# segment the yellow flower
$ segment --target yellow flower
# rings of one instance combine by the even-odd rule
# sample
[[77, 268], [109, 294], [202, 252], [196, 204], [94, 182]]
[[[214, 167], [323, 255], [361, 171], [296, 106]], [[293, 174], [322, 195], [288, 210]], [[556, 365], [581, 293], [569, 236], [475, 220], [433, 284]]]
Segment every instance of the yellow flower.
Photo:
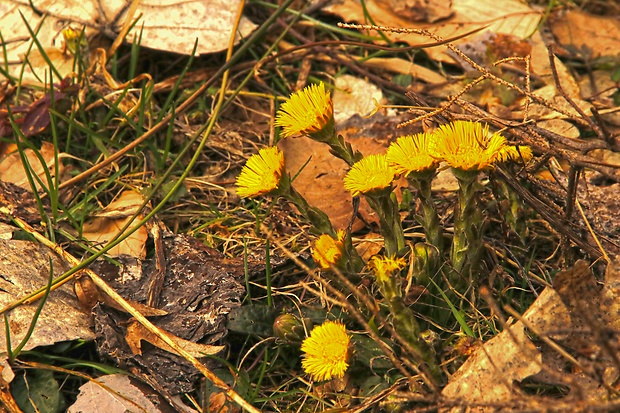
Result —
[[276, 147], [262, 148], [258, 154], [253, 155], [249, 158], [238, 177], [236, 183], [238, 195], [243, 198], [248, 197], [254, 197], [267, 194], [277, 189], [279, 185], [284, 169], [284, 154]]
[[344, 178], [344, 187], [355, 196], [362, 194], [367, 194], [371, 195], [377, 192], [390, 187], [394, 177], [394, 169], [389, 166], [385, 155], [369, 155], [354, 164], [351, 169]]
[[311, 135], [315, 139], [323, 141], [335, 136], [333, 113], [333, 104], [329, 92], [326, 91], [322, 82], [317, 85], [313, 84], [291, 95], [288, 101], [282, 104], [274, 124], [282, 127], [282, 136], [287, 137], [299, 134]]
[[320, 326], [315, 327], [312, 331], [309, 337], [304, 340], [301, 346], [301, 351], [305, 353], [302, 362], [302, 366], [305, 372], [311, 376], [313, 380], [320, 381], [328, 380], [334, 377], [342, 378], [348, 367], [350, 337], [347, 333], [345, 327], [341, 322], [327, 321]]
[[406, 264], [404, 258], [394, 258], [382, 257], [374, 256], [370, 262], [370, 267], [373, 271], [378, 279], [390, 277], [396, 272], [404, 268]]
[[506, 146], [500, 150], [496, 156], [496, 162], [502, 162], [513, 161], [520, 162], [522, 161], [527, 163], [531, 160], [533, 156], [531, 148], [528, 146]]
[[390, 145], [387, 151], [387, 161], [394, 169], [397, 174], [402, 174], [407, 177], [411, 172], [420, 172], [437, 168], [439, 162], [429, 153], [429, 145], [432, 135], [425, 133], [418, 133], [420, 134], [402, 136]]
[[345, 234], [344, 230], [339, 230], [337, 234], [337, 240], [327, 234], [323, 234], [315, 240], [313, 255], [314, 260], [321, 268], [326, 269], [336, 265], [342, 257], [345, 249], [343, 241]]
[[495, 133], [489, 137], [489, 126], [478, 123], [463, 121], [456, 121], [441, 126], [435, 132], [435, 138], [431, 145], [431, 151], [434, 157], [447, 163], [453, 168], [466, 171], [481, 170], [491, 165], [496, 161], [496, 157], [500, 150], [505, 147], [506, 140], [501, 134]]

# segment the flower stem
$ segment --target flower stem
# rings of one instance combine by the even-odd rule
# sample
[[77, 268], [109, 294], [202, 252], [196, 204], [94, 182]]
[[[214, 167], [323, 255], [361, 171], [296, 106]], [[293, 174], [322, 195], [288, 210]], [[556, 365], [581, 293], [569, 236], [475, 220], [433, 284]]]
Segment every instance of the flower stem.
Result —
[[435, 203], [432, 198], [431, 188], [432, 177], [411, 177], [410, 182], [417, 190], [419, 199], [421, 203], [424, 215], [416, 217], [418, 221], [424, 229], [428, 243], [435, 246], [441, 253], [443, 250], [443, 232], [441, 227], [439, 224], [439, 217], [436, 211]]
[[335, 238], [336, 236], [336, 232], [333, 228], [328, 216], [324, 212], [317, 208], [308, 204], [304, 197], [296, 191], [291, 185], [289, 190], [281, 195], [293, 203], [304, 217], [312, 226], [310, 231], [316, 235], [327, 234]]
[[376, 277], [377, 283], [393, 318], [393, 324], [394, 328], [398, 334], [409, 346], [416, 359], [426, 364], [429, 372], [437, 382], [441, 381], [441, 371], [436, 361], [435, 354], [425, 341], [421, 337], [421, 329], [412, 310], [404, 304], [401, 291], [400, 275], [398, 273], [394, 274], [384, 273], [376, 273]]
[[365, 197], [371, 207], [379, 216], [381, 232], [384, 238], [385, 252], [385, 256], [394, 256], [399, 251], [405, 247], [405, 240], [397, 204], [391, 197], [389, 193], [388, 195], [370, 196]]
[[332, 154], [337, 157], [343, 160], [350, 166], [357, 162], [363, 158], [362, 154], [358, 151], [354, 151], [350, 143], [344, 141], [343, 135], [336, 135], [334, 131], [334, 137], [326, 142], [330, 147]]
[[482, 239], [483, 217], [481, 209], [477, 204], [477, 192], [481, 191], [477, 180], [478, 172], [463, 171], [454, 168], [453, 171], [458, 180], [459, 184], [458, 204], [454, 216], [454, 235], [451, 252], [451, 259], [455, 275], [460, 278], [458, 282], [452, 279], [451, 282], [456, 282], [455, 288], [463, 287], [464, 276], [469, 282], [476, 274], [479, 270], [478, 266], [483, 249]]

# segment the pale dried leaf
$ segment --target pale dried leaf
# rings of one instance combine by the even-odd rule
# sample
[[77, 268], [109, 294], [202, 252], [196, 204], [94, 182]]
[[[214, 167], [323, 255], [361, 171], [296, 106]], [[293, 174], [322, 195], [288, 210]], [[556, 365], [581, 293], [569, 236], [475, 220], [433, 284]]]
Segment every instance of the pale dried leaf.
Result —
[[[73, 56], [62, 52], [62, 29], [71, 26], [78, 30], [85, 26], [85, 33], [88, 39], [100, 34], [113, 38], [118, 35], [127, 18], [140, 18], [129, 33], [126, 40], [130, 42], [138, 35], [142, 46], [175, 53], [190, 54], [197, 40], [196, 54], [215, 53], [228, 47], [240, 0], [229, 1], [223, 0], [141, 0], [133, 17], [128, 15], [128, 2], [121, 0], [106, 1], [98, 0], [65, 0], [61, 2], [53, 0], [16, 0], [12, 1], [2, 0], [0, 4], [0, 25], [7, 52], [6, 59], [11, 62], [10, 73], [18, 78], [25, 58], [40, 77], [35, 76], [28, 66], [22, 78], [29, 83], [38, 83], [45, 78], [45, 72], [48, 68], [39, 51], [29, 52], [32, 40], [20, 13], [37, 34], [38, 40], [52, 57], [56, 67], [61, 69], [64, 76], [71, 71]], [[248, 19], [242, 16], [235, 39], [236, 43], [243, 37], [247, 37], [257, 26]], [[4, 64], [5, 56], [1, 56], [0, 63]]]
[[133, 379], [126, 375], [118, 374], [113, 374], [98, 378], [96, 382], [90, 381], [80, 387], [80, 392], [75, 403], [67, 409], [68, 413], [95, 412], [118, 413], [157, 413], [168, 412], [170, 409], [160, 409], [166, 404], [158, 403], [158, 407], [151, 401], [151, 397], [157, 399], [159, 396], [146, 386]]
[[381, 90], [375, 85], [362, 79], [349, 75], [344, 75], [339, 77], [335, 81], [335, 90], [332, 96], [334, 107], [334, 117], [337, 123], [343, 122], [355, 115], [364, 116], [371, 114], [376, 108], [376, 103], [383, 103], [384, 98]]
[[[181, 0], [142, 0], [136, 15], [142, 14], [142, 18], [130, 32], [127, 40], [131, 42], [132, 36], [141, 36], [141, 45], [155, 49], [190, 55], [197, 39], [198, 41], [197, 54], [213, 53], [226, 49], [229, 43], [240, 0], [195, 0], [191, 1]], [[247, 37], [257, 26], [248, 19], [242, 16], [235, 39], [236, 44], [243, 37]]]
[[[0, 287], [0, 306], [4, 306], [47, 284], [49, 279], [49, 258], [53, 259], [54, 276], [58, 276], [67, 271], [69, 267], [46, 248], [30, 241], [0, 240]], [[92, 340], [96, 337], [90, 329], [90, 316], [82, 311], [71, 287], [67, 284], [50, 293], [48, 299], [36, 324], [33, 334], [23, 350], [28, 350], [38, 346], [52, 345], [58, 342], [79, 339]], [[11, 342], [14, 347], [23, 339], [29, 327], [38, 303], [20, 306], [8, 313], [8, 318], [11, 329]], [[6, 351], [6, 337], [3, 332], [0, 336], [0, 351]]]
[[[31, 186], [28, 180], [19, 152], [15, 151], [7, 155], [0, 160], [0, 181], [9, 182], [28, 190], [32, 190]], [[49, 142], [43, 142], [41, 149], [38, 151], [44, 161], [43, 165], [33, 150], [27, 149], [24, 151], [25, 157], [28, 161], [32, 170], [33, 175], [37, 176], [47, 185], [48, 181], [45, 173], [47, 172], [54, 177], [56, 156], [53, 144]], [[65, 169], [61, 162], [59, 166], [59, 173], [61, 177]], [[57, 157], [59, 160], [66, 155], [58, 153]], [[41, 188], [35, 178], [35, 183], [37, 190]]]
[[[84, 223], [82, 235], [84, 239], [88, 240], [99, 246], [103, 246], [117, 235], [122, 228], [127, 224], [143, 200], [141, 195], [133, 191], [125, 191], [113, 202], [108, 205], [103, 211]], [[145, 245], [148, 238], [148, 230], [144, 225], [123, 241], [108, 251], [111, 256], [128, 255], [141, 259], [145, 257], [146, 252]], [[129, 228], [133, 228], [137, 221], [143, 217], [141, 213]]]
[[[461, 400], [464, 404], [477, 403], [505, 403], [517, 395], [513, 381], [520, 381], [540, 371], [542, 360], [542, 356], [527, 336], [521, 323], [516, 324], [484, 344], [464, 363], [441, 393], [446, 397]], [[481, 408], [474, 410], [478, 412], [496, 411], [495, 407]]]

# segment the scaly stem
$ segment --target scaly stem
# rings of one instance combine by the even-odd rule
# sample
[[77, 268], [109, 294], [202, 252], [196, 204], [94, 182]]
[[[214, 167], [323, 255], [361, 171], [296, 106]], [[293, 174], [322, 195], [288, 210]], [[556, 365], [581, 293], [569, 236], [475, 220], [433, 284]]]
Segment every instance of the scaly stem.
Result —
[[431, 188], [431, 184], [435, 171], [433, 170], [430, 176], [418, 176], [410, 175], [410, 182], [417, 190], [419, 199], [423, 209], [423, 215], [415, 217], [422, 226], [425, 232], [426, 238], [428, 243], [435, 246], [441, 253], [443, 250], [443, 232], [441, 227], [439, 224], [439, 217], [436, 211], [435, 203], [432, 198]]
[[290, 185], [290, 189], [281, 195], [293, 203], [304, 217], [312, 226], [310, 231], [316, 235], [328, 234], [336, 239], [336, 232], [333, 228], [328, 216], [321, 210], [313, 206], [309, 205], [305, 198], [300, 194]]
[[414, 314], [412, 310], [403, 303], [400, 276], [398, 272], [394, 274], [379, 271], [375, 274], [377, 283], [393, 318], [393, 324], [394, 328], [398, 334], [409, 346], [417, 361], [425, 363], [430, 373], [437, 382], [441, 381], [441, 371], [436, 360], [435, 354], [425, 341], [421, 339], [421, 330]]
[[387, 193], [387, 195], [371, 196], [366, 196], [366, 199], [371, 207], [379, 216], [381, 232], [384, 238], [385, 251], [385, 255], [389, 257], [396, 255], [396, 253], [405, 247], [405, 240], [397, 204]]
[[[477, 204], [477, 194], [481, 189], [477, 181], [478, 171], [464, 171], [452, 169], [459, 182], [458, 204], [454, 214], [454, 235], [451, 252], [451, 260], [455, 274], [451, 278], [450, 282], [455, 282], [454, 287], [462, 291], [465, 279], [469, 283], [479, 270], [478, 266], [483, 249], [482, 239], [483, 217], [481, 209]], [[458, 283], [455, 278], [459, 278]]]

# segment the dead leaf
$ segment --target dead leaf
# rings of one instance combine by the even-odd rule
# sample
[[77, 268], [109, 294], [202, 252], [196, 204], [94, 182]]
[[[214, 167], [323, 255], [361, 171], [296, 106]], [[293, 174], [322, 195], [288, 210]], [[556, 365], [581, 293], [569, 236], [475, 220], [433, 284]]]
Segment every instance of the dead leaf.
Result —
[[[134, 191], [124, 191], [116, 200], [111, 203], [102, 211], [84, 223], [82, 234], [83, 238], [99, 246], [103, 246], [115, 237], [137, 211], [139, 207], [143, 202], [142, 196], [138, 193]], [[108, 254], [112, 256], [127, 255], [141, 259], [145, 257], [146, 252], [145, 248], [145, 244], [148, 238], [148, 229], [144, 225], [139, 228], [131, 235], [123, 241], [108, 251]], [[142, 219], [143, 215], [139, 214], [136, 220]], [[133, 229], [136, 221], [129, 227]]]
[[[191, 237], [164, 232], [161, 238], [162, 252], [165, 261], [159, 265], [156, 254], [143, 261], [124, 256], [117, 259], [121, 264], [121, 268], [105, 260], [94, 262], [91, 269], [102, 276], [111, 287], [125, 298], [135, 302], [146, 303], [150, 294], [151, 281], [161, 271], [163, 283], [158, 298], [159, 308], [169, 314], [153, 319], [153, 324], [179, 338], [204, 345], [215, 344], [227, 334], [226, 318], [231, 309], [239, 307], [245, 290], [242, 284], [244, 269], [243, 258], [228, 259], [216, 250], [209, 248]], [[141, 355], [137, 355], [128, 344], [126, 337], [133, 338], [132, 347], [137, 349], [136, 340], [143, 340], [127, 333], [130, 316], [98, 302], [92, 310], [99, 352], [103, 357], [113, 358], [118, 364], [130, 366], [134, 374], [158, 385], [173, 394], [192, 391], [200, 374], [196, 369], [183, 358], [153, 345], [142, 345]], [[251, 260], [249, 269], [252, 274], [264, 267], [264, 261]]]
[[[24, 155], [30, 165], [33, 175], [38, 176], [48, 186], [48, 180], [46, 172], [50, 174], [53, 179], [54, 176], [56, 159], [60, 160], [66, 156], [61, 153], [57, 154], [52, 143], [48, 142], [43, 142], [41, 148], [38, 152], [44, 162], [43, 164], [33, 150], [29, 149], [24, 149]], [[0, 160], [0, 180], [11, 183], [30, 191], [32, 190], [19, 153], [13, 152]], [[59, 166], [59, 174], [61, 177], [65, 169], [61, 162]], [[38, 191], [41, 187], [35, 178], [35, 184]]]
[[[351, 194], [344, 189], [343, 179], [349, 169], [346, 163], [330, 154], [328, 146], [306, 137], [289, 138], [278, 141], [278, 146], [285, 154], [287, 172], [294, 176], [308, 162], [292, 184], [310, 204], [326, 212], [335, 229], [345, 229], [351, 221], [353, 212]], [[346, 141], [350, 142], [354, 150], [358, 150], [365, 155], [380, 153], [384, 153], [390, 141], [401, 135], [419, 132], [417, 125], [397, 130], [396, 126], [407, 118], [403, 116], [388, 116], [378, 113], [369, 118], [363, 118], [357, 115], [338, 125], [339, 133], [343, 135]], [[358, 211], [365, 222], [355, 219], [353, 227], [354, 231], [364, 228], [367, 223], [379, 222], [375, 213], [363, 199]], [[402, 180], [396, 186], [397, 196], [400, 200], [400, 187], [407, 184]], [[317, 191], [318, 186], [321, 190]]]
[[347, 120], [353, 116], [358, 115], [363, 117], [373, 112], [376, 108], [377, 103], [383, 103], [384, 98], [381, 89], [367, 81], [350, 75], [343, 75], [335, 79], [335, 90], [332, 96], [334, 107], [334, 117], [337, 124]]
[[558, 43], [565, 48], [572, 47], [571, 54], [576, 52], [587, 54], [586, 58], [593, 59], [603, 56], [616, 56], [620, 48], [620, 22], [616, 16], [599, 16], [586, 13], [577, 8], [573, 9], [557, 8], [549, 17], [549, 25]]
[[[47, 284], [50, 272], [50, 263], [48, 258], [52, 258], [54, 276], [58, 276], [69, 270], [68, 266], [46, 248], [30, 241], [0, 240], [0, 275], [0, 306], [6, 305]], [[81, 310], [70, 285], [65, 285], [51, 292], [38, 319], [32, 336], [24, 348], [28, 350], [38, 346], [52, 345], [58, 342], [78, 339], [91, 340], [96, 338], [90, 328], [90, 316]], [[11, 342], [14, 347], [23, 339], [29, 327], [38, 303], [28, 305], [22, 305], [8, 313], [8, 319], [11, 330]], [[6, 347], [5, 334], [0, 334], [0, 351], [5, 351]]]
[[[578, 412], [577, 406], [587, 406], [612, 397], [608, 390], [618, 378], [618, 370], [614, 360], [620, 353], [620, 343], [615, 333], [610, 334], [613, 323], [617, 323], [615, 310], [620, 307], [620, 297], [618, 285], [619, 262], [616, 258], [607, 269], [602, 293], [586, 261], [579, 261], [571, 268], [557, 274], [554, 283], [556, 289], [546, 288], [525, 313], [510, 329], [511, 335], [504, 331], [484, 344], [455, 374], [443, 392], [444, 396], [455, 398], [463, 405], [494, 403], [494, 405], [470, 408], [471, 412], [494, 412], [498, 402], [503, 406], [535, 404], [536, 400], [528, 398], [517, 390], [511, 381], [520, 381], [528, 377], [532, 380], [550, 384], [567, 386], [570, 390], [566, 395], [555, 400], [558, 411], [564, 411], [559, 406], [573, 406]], [[532, 336], [552, 339], [580, 365], [574, 365], [554, 348], [539, 340], [535, 345], [528, 336], [524, 334], [526, 325], [531, 330]], [[612, 357], [602, 349], [614, 351], [616, 356]], [[615, 315], [605, 317], [603, 313]]]
[[[85, 27], [85, 34], [88, 39], [102, 34], [111, 38], [117, 36], [128, 18], [134, 19], [140, 17], [127, 36], [126, 41], [131, 42], [139, 35], [141, 46], [187, 55], [191, 53], [197, 40], [197, 54], [215, 53], [227, 48], [240, 0], [231, 1], [215, 0], [199, 1], [167, 0], [141, 0], [134, 11], [125, 1], [75, 0], [37, 0], [33, 1], [15, 0], [0, 2], [0, 17], [3, 39], [6, 45], [6, 54], [1, 57], [0, 63], [4, 65], [11, 61], [10, 74], [31, 83], [39, 84], [43, 76], [37, 77], [28, 69], [23, 76], [18, 75], [22, 66], [13, 63], [22, 61], [32, 43], [31, 37], [24, 20], [37, 32], [37, 39], [45, 48], [56, 46], [48, 50], [54, 58], [53, 62], [62, 67], [70, 67], [61, 49], [62, 37], [61, 30], [69, 25], [73, 25], [77, 28]], [[248, 19], [242, 16], [236, 38], [236, 42], [249, 35], [257, 26]], [[48, 67], [38, 51], [25, 56], [31, 65], [35, 64], [37, 73], [43, 73]], [[127, 14], [130, 10], [135, 12], [131, 17]]]
[[[137, 321], [134, 320], [129, 322], [125, 339], [133, 353], [138, 355], [142, 355], [142, 340], [146, 341], [155, 346], [166, 351], [176, 354], [176, 351], [167, 344], [160, 338], [156, 336]], [[205, 357], [207, 355], [214, 355], [222, 351], [225, 347], [219, 346], [206, 345], [185, 340], [168, 333], [164, 331], [168, 337], [193, 356], [197, 358]]]
[[[363, 8], [358, 0], [346, 0], [326, 7], [325, 10], [339, 16], [347, 22], [362, 22], [367, 21], [366, 16], [371, 16], [376, 25], [403, 28], [411, 28], [428, 29], [442, 38], [448, 38], [464, 34], [488, 24], [486, 30], [496, 33], [511, 34], [520, 39], [526, 39], [537, 30], [541, 14], [519, 1], [515, 0], [508, 0], [502, 1], [502, 7], [498, 7], [494, 0], [453, 0], [452, 4], [453, 16], [449, 19], [431, 24], [413, 22], [405, 16], [395, 13], [385, 1], [369, 0], [364, 2]], [[411, 45], [430, 43], [432, 40], [427, 37], [414, 34], [392, 33], [384, 32], [393, 42], [405, 42]], [[431, 59], [449, 63], [455, 63], [453, 56], [446, 52], [446, 48], [442, 47], [425, 49]], [[463, 39], [455, 44], [468, 41]]]
[[[542, 360], [541, 354], [527, 336], [523, 324], [517, 323], [513, 326], [509, 327], [509, 331], [504, 331], [481, 346], [474, 353], [453, 376], [447, 386], [443, 389], [442, 394], [446, 397], [459, 400], [465, 405], [481, 403], [486, 404], [500, 403], [505, 406], [512, 399], [520, 396], [512, 381], [518, 382], [540, 371]], [[495, 407], [480, 407], [470, 411], [483, 412], [497, 411]]]
[[[142, 383], [126, 375], [117, 374], [103, 376], [94, 381], [90, 381], [81, 386], [75, 403], [68, 408], [67, 413], [95, 412], [118, 413], [165, 413], [172, 412], [161, 396]], [[159, 401], [154, 404], [153, 400]]]
[[443, 0], [377, 0], [378, 3], [385, 5], [391, 9], [393, 13], [415, 22], [426, 22], [431, 23], [451, 17], [454, 13], [451, 7], [451, 2]]

